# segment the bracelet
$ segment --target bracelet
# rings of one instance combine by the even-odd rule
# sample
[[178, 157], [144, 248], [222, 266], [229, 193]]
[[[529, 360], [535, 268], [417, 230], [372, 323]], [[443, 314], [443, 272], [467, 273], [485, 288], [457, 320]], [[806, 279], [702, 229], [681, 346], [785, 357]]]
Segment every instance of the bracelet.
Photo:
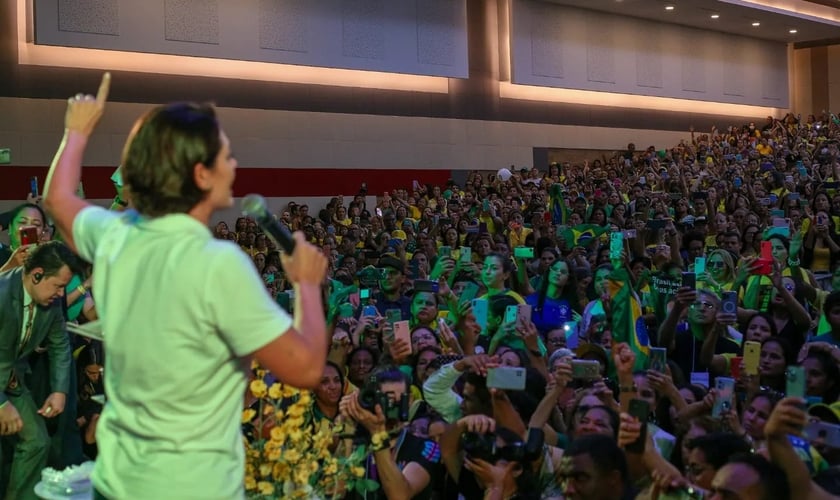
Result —
[[791, 267], [796, 267], [800, 265], [800, 261], [797, 257], [797, 259], [790, 259], [789, 257], [788, 261], [788, 265]]
[[80, 284], [75, 290], [79, 292], [80, 294], [85, 295], [87, 291], [83, 284]]
[[390, 447], [390, 440], [389, 435], [387, 431], [381, 431], [376, 433], [371, 436], [371, 451], [376, 452], [386, 449]]
[[635, 383], [631, 384], [633, 385], [625, 386], [619, 386], [619, 392], [622, 393], [636, 393], [637, 391], [637, 387]]

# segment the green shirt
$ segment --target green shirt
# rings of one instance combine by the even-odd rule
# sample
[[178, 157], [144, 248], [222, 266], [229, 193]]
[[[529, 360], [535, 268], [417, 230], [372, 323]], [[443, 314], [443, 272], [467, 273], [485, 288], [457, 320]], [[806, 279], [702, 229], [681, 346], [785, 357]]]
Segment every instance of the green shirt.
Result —
[[107, 498], [156, 499], [243, 499], [244, 450], [240, 422], [250, 366], [243, 359], [292, 328], [292, 319], [273, 302], [249, 257], [232, 242], [214, 239], [208, 228], [187, 214], [174, 214], [146, 220], [132, 211], [121, 214], [90, 206], [81, 211], [73, 222], [73, 236], [79, 254], [95, 266], [94, 288], [108, 356], [105, 366], [107, 401], [97, 427], [98, 458], [91, 478], [96, 488]]

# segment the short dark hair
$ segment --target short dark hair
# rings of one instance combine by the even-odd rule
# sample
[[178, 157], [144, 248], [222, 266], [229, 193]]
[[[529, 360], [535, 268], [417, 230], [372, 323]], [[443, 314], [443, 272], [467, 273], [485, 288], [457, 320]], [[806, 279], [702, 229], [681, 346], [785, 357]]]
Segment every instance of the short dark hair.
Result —
[[[42, 230], [46, 228], [48, 224], [48, 219], [43, 209], [38, 204], [24, 203], [23, 204], [16, 206], [13, 210], [9, 212], [8, 226], [8, 230], [10, 237], [10, 242], [14, 243], [16, 235], [12, 236], [15, 230], [15, 222], [23, 210], [28, 209], [34, 209], [38, 211], [42, 219], [44, 226]], [[20, 241], [16, 242], [19, 246]]]
[[137, 121], [123, 150], [121, 172], [133, 205], [140, 213], [152, 216], [159, 216], [171, 213], [186, 213], [202, 200], [205, 193], [194, 181], [194, 166], [200, 163], [211, 169], [222, 147], [219, 127], [214, 108], [209, 104], [175, 103], [152, 109]]
[[610, 407], [600, 404], [590, 406], [582, 406], [578, 405], [575, 410], [575, 414], [581, 413], [581, 417], [593, 409], [597, 409], [607, 414], [613, 433], [613, 439], [617, 439], [620, 425], [620, 415]]
[[71, 250], [63, 243], [58, 241], [50, 241], [36, 246], [28, 252], [23, 267], [26, 274], [30, 273], [35, 269], [39, 268], [43, 269], [44, 278], [54, 276], [65, 266], [69, 267], [74, 274], [81, 274], [78, 260]]
[[14, 223], [17, 218], [24, 209], [33, 209], [37, 210], [40, 214], [46, 226], [48, 220], [45, 212], [39, 205], [30, 203], [24, 203], [17, 206], [9, 213], [9, 229], [11, 232], [11, 227]]
[[691, 231], [687, 233], [683, 238], [683, 242], [682, 246], [687, 249], [689, 248], [691, 242], [698, 241], [702, 243], [705, 248], [705, 236], [701, 233], [697, 231]]
[[380, 386], [384, 383], [400, 382], [405, 384], [405, 389], [408, 394], [410, 387], [410, 380], [408, 376], [395, 366], [382, 366], [375, 369], [373, 373], [370, 376], [369, 380]]
[[588, 454], [596, 468], [603, 474], [607, 474], [613, 471], [618, 471], [625, 487], [629, 485], [629, 473], [626, 458], [623, 450], [618, 446], [614, 437], [593, 434], [575, 438], [565, 450], [564, 455], [571, 457]]
[[737, 238], [739, 242], [740, 242], [742, 238], [741, 234], [737, 231], [725, 231], [722, 235], [723, 238], [733, 238], [731, 237]]
[[731, 457], [739, 453], [751, 453], [751, 445], [739, 436], [733, 433], [721, 432], [714, 433], [700, 436], [690, 440], [687, 444], [689, 450], [698, 449], [703, 452], [706, 462], [712, 466], [716, 471], [728, 462]]
[[762, 486], [763, 490], [763, 500], [786, 500], [791, 498], [790, 486], [784, 470], [761, 455], [750, 453], [740, 453], [733, 456], [728, 460], [727, 464], [742, 464], [752, 468], [759, 475], [759, 482]]

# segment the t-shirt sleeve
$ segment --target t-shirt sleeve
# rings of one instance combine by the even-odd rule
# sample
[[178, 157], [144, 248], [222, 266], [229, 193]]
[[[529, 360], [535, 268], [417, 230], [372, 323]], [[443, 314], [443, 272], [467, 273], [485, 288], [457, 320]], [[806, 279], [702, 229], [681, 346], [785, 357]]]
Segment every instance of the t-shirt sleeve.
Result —
[[211, 270], [207, 288], [209, 312], [213, 316], [221, 336], [228, 344], [237, 356], [247, 356], [258, 350], [289, 330], [293, 325], [293, 319], [273, 301], [255, 267], [246, 254], [227, 242], [219, 242], [214, 241], [212, 245], [218, 245], [218, 253]]
[[100, 240], [105, 234], [109, 226], [119, 219], [120, 213], [110, 211], [98, 206], [91, 205], [81, 210], [74, 219], [72, 228], [73, 238], [77, 252], [82, 258], [89, 262], [94, 262], [94, 258], [97, 246]]
[[428, 472], [433, 481], [440, 473], [441, 469], [441, 454], [439, 445], [434, 440], [422, 439], [419, 438], [411, 444], [408, 462], [415, 462]]

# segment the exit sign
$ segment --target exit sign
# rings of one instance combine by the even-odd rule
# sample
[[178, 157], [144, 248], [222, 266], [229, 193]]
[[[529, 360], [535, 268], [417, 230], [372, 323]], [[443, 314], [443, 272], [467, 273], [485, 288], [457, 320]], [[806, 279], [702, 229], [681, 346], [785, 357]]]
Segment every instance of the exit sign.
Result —
[[7, 148], [0, 148], [0, 164], [10, 164], [11, 162], [11, 150]]

